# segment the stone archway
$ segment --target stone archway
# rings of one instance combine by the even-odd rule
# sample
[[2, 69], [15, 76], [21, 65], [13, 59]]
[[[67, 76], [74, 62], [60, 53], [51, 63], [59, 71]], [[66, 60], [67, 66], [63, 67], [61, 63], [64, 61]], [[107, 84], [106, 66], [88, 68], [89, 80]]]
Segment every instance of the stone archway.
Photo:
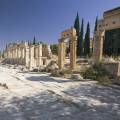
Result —
[[76, 30], [73, 28], [66, 30], [61, 33], [61, 39], [59, 39], [59, 44], [58, 57], [58, 61], [59, 69], [63, 69], [64, 68], [65, 54], [65, 45], [64, 41], [68, 38], [70, 39], [70, 66], [71, 70], [75, 70], [76, 68], [76, 47], [77, 41]]

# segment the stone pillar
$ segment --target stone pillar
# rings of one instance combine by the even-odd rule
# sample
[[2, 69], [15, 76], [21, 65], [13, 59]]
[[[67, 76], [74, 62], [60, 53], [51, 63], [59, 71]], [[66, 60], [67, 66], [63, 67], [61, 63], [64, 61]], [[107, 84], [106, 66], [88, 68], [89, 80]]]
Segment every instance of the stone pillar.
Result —
[[11, 50], [9, 50], [9, 58], [11, 58]]
[[15, 50], [15, 57], [18, 58], [17, 53], [17, 47]]
[[41, 43], [38, 47], [38, 66], [40, 67], [42, 64], [42, 45]]
[[22, 50], [22, 58], [25, 58], [25, 51], [23, 47]]
[[17, 55], [19, 59], [21, 54], [20, 52], [20, 48], [18, 46], [17, 51]]
[[58, 63], [59, 69], [63, 69], [64, 67], [64, 42], [60, 41], [59, 44], [58, 48], [59, 46], [58, 51]]
[[13, 58], [13, 48], [11, 51], [12, 55], [11, 58]]
[[13, 49], [13, 58], [15, 58], [15, 49]]
[[71, 70], [75, 70], [76, 68], [76, 44], [77, 40], [76, 42], [77, 38], [76, 37], [72, 37], [70, 41], [70, 64]]
[[93, 59], [95, 63], [99, 63], [102, 59], [103, 51], [103, 41], [104, 31], [97, 31], [94, 36], [94, 41], [93, 54]]
[[29, 46], [26, 46], [25, 49], [25, 65], [28, 69], [30, 65], [29, 66], [30, 62], [30, 57], [29, 59], [30, 55], [30, 53], [29, 49], [30, 51]]
[[23, 55], [22, 48], [20, 48], [20, 57], [21, 59]]
[[32, 46], [34, 45], [30, 46], [30, 63], [29, 67], [31, 70], [34, 66], [34, 46]]
[[67, 44], [63, 43], [63, 61], [65, 61], [66, 55], [66, 45]]
[[12, 58], [14, 58], [14, 50], [12, 48]]
[[11, 54], [12, 54], [10, 49], [9, 52], [9, 58], [11, 58]]
[[8, 50], [8, 58], [10, 58], [10, 50]]

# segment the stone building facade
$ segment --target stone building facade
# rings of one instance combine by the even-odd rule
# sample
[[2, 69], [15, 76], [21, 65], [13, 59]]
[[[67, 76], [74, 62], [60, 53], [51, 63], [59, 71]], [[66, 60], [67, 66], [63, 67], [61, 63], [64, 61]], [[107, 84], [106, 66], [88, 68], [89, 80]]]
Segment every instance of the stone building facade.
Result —
[[98, 22], [98, 26], [97, 30], [94, 34], [94, 39], [93, 54], [93, 59], [96, 61], [100, 61], [102, 60], [103, 48], [103, 42], [105, 41], [103, 41], [105, 37], [105, 31], [110, 30], [116, 29], [120, 28], [120, 7], [116, 8], [111, 10], [105, 11], [103, 15], [103, 19], [99, 20]]
[[[97, 30], [94, 34], [94, 38], [93, 53], [93, 59], [95, 63], [101, 62], [101, 61], [103, 57], [103, 45], [105, 36], [105, 32], [109, 30], [111, 30], [120, 29], [120, 7], [110, 10], [109, 10], [105, 12], [104, 11], [103, 18], [103, 19], [98, 21], [98, 25]], [[120, 62], [118, 61], [114, 61], [116, 62], [103, 63], [103, 67], [111, 74], [116, 76], [120, 76]]]
[[42, 53], [43, 57], [51, 58], [52, 54], [50, 47], [50, 45], [45, 45], [47, 44], [43, 45], [42, 46]]
[[23, 65], [30, 69], [38, 67], [46, 66], [47, 64], [47, 60], [50, 55], [50, 49], [48, 52], [48, 47], [46, 44], [46, 48], [45, 46], [44, 48], [42, 44], [36, 45], [28, 45], [28, 42], [23, 42], [25, 43], [19, 43], [21, 44], [15, 43], [9, 44], [5, 50], [4, 51], [4, 58], [3, 62], [5, 63], [12, 64]]

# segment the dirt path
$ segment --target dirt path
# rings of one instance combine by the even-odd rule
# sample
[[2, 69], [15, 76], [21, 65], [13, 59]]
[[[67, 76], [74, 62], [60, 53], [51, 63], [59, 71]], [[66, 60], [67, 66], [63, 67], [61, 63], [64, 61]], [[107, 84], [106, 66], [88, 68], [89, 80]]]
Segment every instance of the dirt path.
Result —
[[0, 83], [5, 83], [8, 85], [8, 89], [6, 89], [2, 87], [0, 87], [0, 120], [91, 120], [119, 120], [120, 116], [120, 90], [114, 89], [107, 87], [99, 86], [92, 81], [81, 82], [77, 81], [69, 80], [61, 78], [53, 78], [48, 75], [50, 74], [41, 74], [23, 73], [20, 71], [16, 69], [10, 69], [6, 66], [0, 66]]

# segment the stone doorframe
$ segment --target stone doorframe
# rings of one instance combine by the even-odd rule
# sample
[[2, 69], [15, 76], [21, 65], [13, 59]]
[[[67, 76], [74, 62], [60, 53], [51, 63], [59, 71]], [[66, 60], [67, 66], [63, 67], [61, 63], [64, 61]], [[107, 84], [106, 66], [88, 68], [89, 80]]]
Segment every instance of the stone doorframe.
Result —
[[77, 41], [76, 30], [73, 28], [66, 30], [61, 33], [61, 38], [59, 40], [58, 57], [58, 63], [59, 69], [64, 69], [65, 54], [65, 40], [69, 38], [70, 40], [70, 66], [71, 70], [75, 70], [76, 68], [76, 47]]

